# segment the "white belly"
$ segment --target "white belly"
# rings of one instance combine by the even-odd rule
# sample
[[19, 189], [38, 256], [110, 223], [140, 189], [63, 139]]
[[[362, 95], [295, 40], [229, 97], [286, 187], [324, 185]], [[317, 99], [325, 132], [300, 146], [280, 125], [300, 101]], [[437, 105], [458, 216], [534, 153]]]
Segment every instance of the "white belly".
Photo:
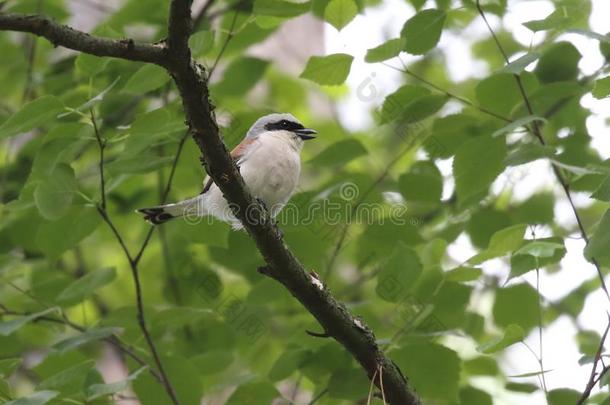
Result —
[[[277, 134], [272, 135], [262, 135], [255, 146], [240, 166], [240, 172], [248, 188], [254, 197], [262, 199], [273, 217], [277, 214], [288, 201], [296, 189], [300, 174], [300, 145], [295, 145], [288, 137]], [[222, 220], [231, 222], [237, 227], [241, 226], [232, 213], [220, 190], [216, 185], [212, 185], [209, 191], [203, 195], [208, 213]]]

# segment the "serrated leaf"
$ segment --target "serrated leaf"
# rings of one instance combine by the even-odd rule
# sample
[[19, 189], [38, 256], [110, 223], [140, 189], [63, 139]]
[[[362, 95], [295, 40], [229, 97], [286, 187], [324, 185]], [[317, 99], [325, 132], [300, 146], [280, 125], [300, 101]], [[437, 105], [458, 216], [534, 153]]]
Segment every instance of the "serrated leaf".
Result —
[[594, 192], [591, 196], [591, 197], [601, 201], [610, 202], [610, 176], [607, 176], [602, 182], [599, 186]]
[[141, 94], [149, 92], [162, 86], [170, 80], [170, 76], [164, 68], [153, 64], [145, 64], [133, 74], [122, 89], [123, 92], [133, 94]]
[[561, 28], [565, 26], [570, 22], [570, 18], [565, 14], [565, 10], [561, 7], [554, 11], [545, 18], [541, 20], [531, 20], [522, 24], [534, 32], [535, 32], [553, 29], [557, 29]]
[[65, 353], [78, 347], [90, 342], [100, 340], [110, 336], [121, 331], [121, 328], [111, 327], [105, 327], [101, 328], [93, 328], [77, 335], [60, 341], [51, 347], [61, 353]]
[[368, 63], [372, 63], [384, 61], [392, 58], [398, 56], [405, 46], [405, 39], [401, 37], [402, 38], [397, 38], [391, 39], [380, 45], [374, 48], [368, 49], [364, 60]]
[[524, 339], [525, 335], [523, 328], [520, 325], [512, 324], [508, 325], [504, 332], [503, 336], [494, 339], [482, 344], [477, 347], [477, 351], [486, 354], [490, 354], [495, 353], [506, 348], [507, 347]]
[[26, 324], [50, 313], [57, 311], [57, 308], [53, 307], [54, 308], [49, 308], [39, 312], [25, 316], [20, 317], [6, 321], [0, 322], [0, 335], [4, 336], [8, 336], [13, 333]]
[[98, 289], [114, 280], [116, 276], [116, 272], [113, 267], [98, 269], [86, 274], [66, 287], [57, 297], [57, 300], [63, 304], [67, 304], [71, 305], [79, 302], [91, 295]]
[[528, 66], [539, 58], [540, 58], [540, 54], [535, 52], [531, 52], [524, 55], [504, 66], [499, 72], [504, 73], [519, 74], [525, 70], [527, 66]]
[[408, 20], [403, 27], [401, 33], [401, 37], [405, 38], [405, 46], [404, 50], [409, 53], [415, 55], [422, 55], [436, 46], [440, 39], [446, 16], [445, 11], [434, 9], [428, 9], [417, 13], [416, 15]]
[[62, 102], [56, 97], [48, 95], [39, 98], [26, 104], [17, 112], [8, 118], [0, 127], [0, 140], [21, 133], [27, 132], [39, 126], [54, 122], [57, 115], [64, 108]]
[[353, 0], [331, 0], [325, 8], [324, 19], [339, 31], [347, 25], [351, 21], [354, 19], [358, 12], [358, 8], [356, 4]]
[[64, 369], [42, 381], [37, 388], [45, 390], [46, 389], [50, 389], [58, 391], [63, 395], [67, 396], [78, 392], [82, 389], [88, 372], [94, 367], [95, 361], [91, 359]]
[[309, 59], [304, 70], [300, 75], [300, 77], [313, 81], [321, 85], [339, 85], [345, 82], [350, 71], [353, 60], [353, 56], [345, 54], [339, 53], [328, 55], [323, 57], [313, 56]]
[[55, 168], [49, 175], [38, 184], [34, 192], [34, 201], [42, 217], [51, 220], [56, 220], [62, 217], [68, 213], [72, 203], [74, 195], [77, 189], [77, 185], [74, 172], [70, 166], [65, 164], [58, 164]]
[[408, 172], [400, 176], [399, 181], [399, 189], [406, 201], [410, 201], [428, 203], [439, 203], [441, 198], [443, 187], [443, 179], [440, 171], [434, 163], [429, 161], [418, 161], [410, 168]]

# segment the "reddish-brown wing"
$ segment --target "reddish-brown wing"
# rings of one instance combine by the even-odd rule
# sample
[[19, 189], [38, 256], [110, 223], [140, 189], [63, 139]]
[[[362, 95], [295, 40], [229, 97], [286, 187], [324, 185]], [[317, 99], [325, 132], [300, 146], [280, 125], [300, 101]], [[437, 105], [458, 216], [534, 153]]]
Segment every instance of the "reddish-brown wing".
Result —
[[[246, 138], [239, 143], [230, 153], [230, 157], [231, 156], [235, 162], [240, 162], [239, 161], [245, 154], [248, 148], [256, 140], [251, 138], [250, 139]], [[202, 194], [206, 193], [210, 188], [213, 183], [213, 181], [210, 176], [205, 184], [202, 192], [200, 193]]]

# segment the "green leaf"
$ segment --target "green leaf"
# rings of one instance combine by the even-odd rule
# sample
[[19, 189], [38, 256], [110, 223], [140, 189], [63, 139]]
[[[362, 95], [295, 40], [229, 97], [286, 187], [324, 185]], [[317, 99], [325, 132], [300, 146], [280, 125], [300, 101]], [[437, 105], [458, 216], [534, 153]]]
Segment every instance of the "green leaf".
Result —
[[57, 310], [57, 308], [49, 308], [39, 312], [25, 316], [21, 316], [17, 318], [6, 321], [0, 322], [0, 335], [4, 336], [8, 336], [13, 333], [26, 324], [40, 317], [44, 316]]
[[529, 241], [513, 254], [510, 261], [511, 269], [509, 279], [522, 275], [531, 270], [544, 267], [558, 263], [566, 255], [566, 249], [562, 239], [558, 237], [552, 237]]
[[570, 21], [570, 18], [566, 15], [563, 7], [561, 7], [554, 11], [545, 18], [541, 20], [531, 20], [522, 24], [534, 32], [554, 29], [558, 29], [566, 27]]
[[361, 142], [354, 138], [349, 138], [332, 144], [306, 163], [310, 164], [312, 167], [329, 166], [341, 166], [359, 157], [367, 154], [367, 151], [364, 147]]
[[189, 46], [194, 57], [199, 57], [204, 56], [208, 54], [214, 47], [214, 32], [212, 31], [202, 30], [191, 35], [189, 39]]
[[0, 127], [0, 140], [17, 134], [27, 132], [37, 127], [54, 122], [57, 115], [64, 107], [60, 100], [53, 96], [46, 95], [39, 98], [26, 104], [17, 112], [8, 118]]
[[241, 97], [256, 85], [256, 84], [263, 76], [270, 62], [264, 60], [252, 57], [242, 57], [231, 62], [223, 74], [223, 78], [215, 87], [215, 91], [224, 96], [239, 96]]
[[578, 65], [581, 55], [574, 45], [569, 42], [558, 42], [551, 45], [541, 57], [536, 67], [535, 72], [540, 81], [545, 83], [576, 80], [579, 72]]
[[460, 266], [445, 273], [445, 278], [447, 281], [460, 282], [464, 282], [478, 280], [482, 274], [482, 270], [479, 268]]
[[116, 273], [115, 269], [111, 267], [98, 269], [86, 274], [66, 287], [57, 297], [57, 300], [62, 303], [72, 305], [81, 301], [94, 293], [96, 290], [109, 283], [116, 277]]
[[470, 386], [460, 389], [459, 395], [461, 404], [475, 405], [492, 405], [493, 401], [491, 395], [484, 391]]
[[47, 378], [40, 383], [37, 388], [45, 390], [50, 389], [58, 391], [63, 395], [66, 396], [78, 393], [82, 391], [84, 387], [87, 374], [95, 365], [95, 361], [91, 359], [67, 368]]
[[8, 358], [0, 360], [0, 378], [8, 378], [19, 366], [22, 363], [23, 359], [19, 358]]
[[75, 63], [76, 69], [79, 74], [84, 77], [93, 77], [103, 71], [111, 60], [110, 58], [100, 57], [85, 53], [79, 53], [76, 58]]
[[[55, 258], [65, 251], [71, 248], [94, 231], [101, 222], [101, 217], [95, 208], [84, 206], [73, 206], [66, 215], [55, 221], [49, 222], [43, 222], [38, 229], [35, 239], [37, 246], [49, 257]], [[65, 232], [68, 228], [71, 232]]]
[[254, 0], [253, 14], [268, 16], [283, 17], [295, 17], [310, 11], [310, 2], [304, 2], [300, 3], [280, 0]]
[[328, 55], [323, 57], [313, 56], [309, 59], [304, 70], [300, 75], [301, 78], [307, 79], [322, 85], [339, 85], [345, 82], [350, 71], [353, 60], [353, 56], [345, 54], [339, 53]]
[[551, 159], [555, 157], [555, 150], [552, 146], [546, 145], [542, 145], [538, 143], [520, 143], [517, 148], [511, 151], [504, 161], [507, 166], [517, 166], [545, 158]]
[[417, 13], [416, 15], [408, 20], [403, 27], [401, 33], [401, 37], [405, 38], [405, 46], [404, 50], [409, 53], [415, 55], [422, 55], [436, 46], [440, 39], [446, 16], [445, 11], [434, 9], [428, 9]]
[[535, 121], [547, 122], [546, 118], [535, 116], [530, 115], [530, 116], [523, 117], [515, 120], [511, 123], [498, 130], [495, 131], [492, 135], [494, 138], [502, 135], [509, 134], [522, 127], [527, 127], [531, 123]]
[[347, 25], [351, 21], [352, 21], [358, 12], [358, 8], [356, 4], [353, 0], [331, 0], [326, 7], [324, 14], [324, 19], [339, 31]]
[[146, 366], [137, 370], [131, 374], [125, 379], [117, 382], [105, 384], [93, 384], [87, 387], [87, 401], [91, 401], [98, 398], [105, 396], [112, 395], [126, 390], [131, 382], [138, 378], [138, 376], [147, 368]]
[[380, 120], [382, 124], [386, 123], [399, 118], [408, 105], [417, 99], [429, 95], [430, 91], [424, 87], [411, 85], [404, 85], [397, 90], [386, 97], [383, 103], [380, 114]]
[[511, 324], [506, 327], [503, 336], [490, 340], [484, 343], [477, 347], [477, 351], [486, 354], [490, 354], [495, 353], [504, 349], [524, 339], [525, 335], [523, 328], [520, 326], [515, 324]]
[[505, 66], [501, 69], [500, 69], [499, 73], [521, 74], [526, 68], [528, 66], [535, 61], [540, 58], [540, 54], [535, 52], [531, 52], [526, 54], [511, 62]]
[[[523, 102], [523, 98], [517, 85], [513, 74], [507, 73], [496, 73], [478, 82], [475, 88], [476, 97], [480, 105], [493, 112], [508, 118], [521, 115], [528, 115], [527, 112], [518, 115], [512, 111]], [[528, 95], [538, 87], [538, 82], [534, 74], [527, 72], [523, 72], [520, 76], [525, 89]], [[502, 93], [502, 97], [497, 96]]]
[[364, 60], [368, 63], [372, 63], [384, 61], [392, 58], [398, 56], [405, 46], [405, 39], [401, 37], [402, 38], [397, 38], [391, 39], [380, 45], [374, 48], [368, 49]]
[[548, 392], [547, 397], [548, 405], [572, 405], [578, 403], [580, 398], [582, 394], [576, 390], [564, 388], [555, 389]]
[[538, 292], [528, 284], [519, 284], [509, 287], [502, 288], [497, 290], [492, 310], [495, 323], [499, 326], [507, 328], [510, 324], [515, 324], [520, 326], [526, 334], [534, 327], [538, 325]]
[[610, 76], [604, 78], [596, 80], [595, 83], [594, 88], [592, 92], [593, 96], [597, 99], [602, 99], [606, 98], [610, 96]]
[[601, 201], [610, 202], [610, 176], [607, 176], [602, 182], [599, 186], [591, 196], [591, 197]]
[[402, 242], [398, 242], [393, 251], [386, 264], [382, 267], [377, 276], [376, 292], [379, 297], [388, 302], [397, 302], [404, 298], [407, 293], [412, 290], [422, 271], [422, 266], [416, 252]]
[[404, 374], [409, 377], [409, 381], [417, 392], [425, 399], [434, 400], [432, 399], [453, 401], [457, 400], [460, 377], [460, 359], [456, 352], [446, 347], [436, 343], [411, 343], [398, 350], [391, 352], [390, 356], [397, 362]]
[[527, 225], [525, 224], [518, 224], [503, 229], [494, 233], [486, 250], [476, 255], [469, 259], [469, 263], [475, 264], [479, 264], [491, 259], [505, 255], [518, 249], [524, 244], [523, 238]]
[[328, 395], [333, 398], [348, 400], [355, 401], [366, 396], [370, 382], [368, 380], [363, 370], [358, 368], [349, 368], [347, 369], [340, 369], [333, 373], [328, 383]]
[[283, 352], [273, 365], [268, 376], [270, 380], [274, 382], [286, 379], [301, 365], [310, 353], [303, 349], [297, 349], [295, 350], [288, 350]]
[[399, 180], [399, 188], [406, 201], [410, 201], [428, 203], [437, 203], [441, 200], [443, 185], [443, 179], [440, 171], [434, 163], [429, 161], [418, 161], [410, 168], [408, 172], [402, 175]]
[[102, 102], [106, 96], [110, 91], [119, 81], [121, 77], [117, 77], [112, 83], [101, 92], [83, 104], [77, 107], [73, 110], [58, 115], [58, 118], [62, 118], [70, 115], [76, 112], [88, 111], [90, 109], [94, 106]]
[[463, 368], [466, 373], [471, 376], [493, 376], [498, 375], [499, 370], [497, 361], [495, 358], [488, 356], [480, 356], [467, 360], [463, 362]]
[[495, 179], [505, 168], [503, 161], [506, 155], [506, 146], [504, 138], [497, 138], [477, 137], [463, 144], [456, 152], [453, 164], [453, 171], [455, 179], [457, 196], [460, 206], [466, 206], [477, 201], [487, 193], [489, 187]]
[[105, 327], [101, 328], [93, 328], [77, 335], [60, 341], [52, 346], [54, 349], [61, 353], [65, 353], [83, 345], [91, 342], [103, 339], [121, 331], [121, 328], [111, 327]]
[[25, 397], [22, 397], [15, 400], [9, 401], [4, 403], [4, 405], [42, 405], [47, 403], [60, 394], [55, 391], [37, 391]]
[[56, 220], [64, 216], [69, 212], [77, 187], [74, 171], [69, 165], [61, 163], [52, 171], [46, 179], [41, 180], [34, 192], [34, 199], [37, 207], [42, 217], [51, 220]]
[[254, 405], [264, 405], [272, 403], [274, 399], [280, 397], [280, 395], [276, 388], [270, 382], [249, 382], [238, 387], [237, 389], [226, 402], [227, 405], [239, 405], [247, 403]]
[[597, 225], [596, 231], [594, 233], [584, 251], [585, 256], [590, 262], [594, 259], [604, 266], [610, 266], [610, 249], [607, 248], [610, 246], [610, 209], [608, 209]]
[[164, 68], [153, 64], [145, 64], [133, 74], [122, 89], [123, 92], [133, 94], [143, 94], [156, 89], [162, 86], [170, 80], [170, 76]]

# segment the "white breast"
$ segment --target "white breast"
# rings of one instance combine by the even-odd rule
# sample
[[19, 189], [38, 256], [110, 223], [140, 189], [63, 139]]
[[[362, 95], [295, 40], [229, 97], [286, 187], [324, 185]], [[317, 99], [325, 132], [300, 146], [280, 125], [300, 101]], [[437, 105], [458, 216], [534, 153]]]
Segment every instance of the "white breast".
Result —
[[302, 140], [296, 139], [293, 134], [280, 131], [274, 131], [261, 134], [252, 150], [242, 164], [240, 170], [245, 182], [253, 195], [263, 200], [273, 215], [277, 214], [293, 194], [297, 186], [300, 173], [300, 153]]

